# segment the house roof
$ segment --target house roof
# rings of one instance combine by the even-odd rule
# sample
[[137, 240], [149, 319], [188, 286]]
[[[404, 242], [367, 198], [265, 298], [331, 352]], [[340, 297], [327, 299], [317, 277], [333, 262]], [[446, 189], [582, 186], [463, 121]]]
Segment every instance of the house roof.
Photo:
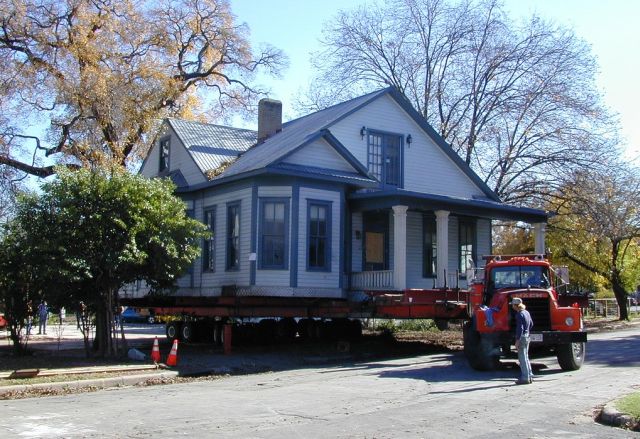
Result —
[[218, 168], [222, 165], [232, 161], [256, 143], [257, 137], [256, 131], [177, 119], [168, 119], [168, 122], [187, 150], [203, 174], [210, 170]]
[[436, 210], [446, 210], [461, 215], [479, 216], [491, 219], [526, 221], [532, 223], [546, 223], [549, 217], [548, 213], [542, 210], [505, 204], [501, 202], [484, 199], [470, 199], [408, 191], [401, 189], [390, 189], [392, 190], [356, 192], [349, 195], [350, 205], [356, 209], [388, 208], [398, 204], [406, 205], [411, 209]]

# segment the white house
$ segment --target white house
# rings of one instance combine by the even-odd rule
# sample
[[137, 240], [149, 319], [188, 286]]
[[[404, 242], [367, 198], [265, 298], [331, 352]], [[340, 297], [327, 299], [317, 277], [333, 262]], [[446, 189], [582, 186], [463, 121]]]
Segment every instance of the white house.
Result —
[[472, 263], [482, 266], [481, 255], [491, 253], [491, 221], [498, 218], [533, 223], [537, 232], [536, 252], [544, 253], [544, 225], [548, 219], [544, 211], [505, 205], [457, 155], [396, 89], [386, 88], [282, 124], [280, 102], [261, 100], [258, 132], [174, 119], [167, 119], [140, 172], [147, 177], [170, 177], [177, 186], [176, 193], [185, 201], [189, 214], [207, 224], [213, 236], [202, 243], [202, 254], [188, 274], [179, 281], [177, 295], [196, 296], [289, 296], [343, 298], [363, 290], [397, 290], [464, 285], [463, 275]]

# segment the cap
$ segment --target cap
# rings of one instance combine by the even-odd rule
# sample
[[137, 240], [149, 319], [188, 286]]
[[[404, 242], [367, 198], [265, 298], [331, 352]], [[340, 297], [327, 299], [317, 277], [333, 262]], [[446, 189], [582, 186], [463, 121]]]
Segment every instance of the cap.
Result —
[[519, 305], [523, 303], [522, 299], [517, 297], [513, 297], [511, 300], [510, 304], [513, 305]]

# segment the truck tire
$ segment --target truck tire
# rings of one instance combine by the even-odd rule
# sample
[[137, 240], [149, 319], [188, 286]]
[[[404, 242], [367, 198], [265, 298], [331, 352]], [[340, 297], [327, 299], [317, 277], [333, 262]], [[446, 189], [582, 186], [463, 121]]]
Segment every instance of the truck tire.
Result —
[[171, 340], [171, 341], [179, 338], [180, 334], [180, 322], [174, 321], [166, 323], [166, 335], [167, 339]]
[[559, 364], [562, 370], [571, 371], [580, 369], [584, 361], [586, 350], [585, 342], [575, 342], [573, 343], [557, 345], [556, 349], [556, 353]]
[[492, 343], [487, 336], [484, 336], [475, 329], [475, 322], [472, 320], [464, 323], [463, 330], [464, 352], [466, 358], [469, 364], [473, 369], [481, 371], [488, 371], [495, 370], [499, 365], [499, 355], [496, 355], [497, 346]]

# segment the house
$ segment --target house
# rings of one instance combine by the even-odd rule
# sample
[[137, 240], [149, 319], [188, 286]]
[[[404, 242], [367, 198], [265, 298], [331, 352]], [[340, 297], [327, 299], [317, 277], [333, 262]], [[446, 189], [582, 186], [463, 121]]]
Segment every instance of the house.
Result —
[[496, 219], [521, 221], [536, 225], [536, 252], [544, 252], [544, 227], [548, 215], [543, 211], [504, 204], [394, 88], [385, 88], [283, 124], [280, 102], [266, 99], [260, 102], [258, 132], [176, 119], [166, 120], [140, 171], [145, 177], [171, 177], [190, 215], [208, 225], [212, 237], [202, 242], [202, 255], [178, 285], [178, 296], [287, 296], [341, 298], [366, 290], [386, 290], [423, 289], [444, 286], [465, 286], [465, 271], [474, 265], [483, 265], [481, 255], [492, 253], [491, 223]]

